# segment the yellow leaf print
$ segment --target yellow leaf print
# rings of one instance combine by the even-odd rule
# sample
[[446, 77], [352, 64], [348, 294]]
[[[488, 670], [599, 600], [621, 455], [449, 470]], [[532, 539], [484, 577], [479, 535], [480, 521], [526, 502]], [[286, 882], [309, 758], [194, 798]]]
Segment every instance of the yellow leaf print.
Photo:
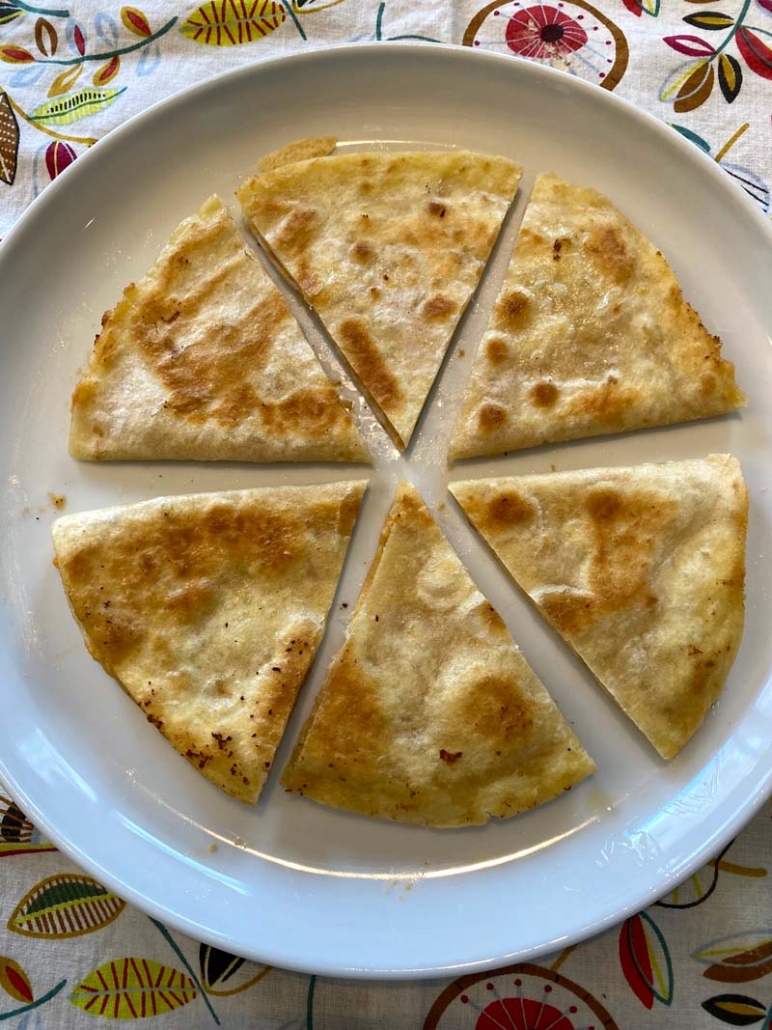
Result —
[[83, 979], [70, 996], [71, 1003], [89, 1014], [115, 1019], [135, 1019], [157, 1016], [184, 1006], [197, 997], [197, 991], [191, 978], [177, 970], [147, 959], [128, 957], [106, 962]]
[[181, 30], [184, 36], [194, 42], [215, 46], [230, 46], [247, 44], [267, 36], [286, 20], [286, 14], [281, 4], [271, 0], [212, 0], [200, 6], [182, 25]]

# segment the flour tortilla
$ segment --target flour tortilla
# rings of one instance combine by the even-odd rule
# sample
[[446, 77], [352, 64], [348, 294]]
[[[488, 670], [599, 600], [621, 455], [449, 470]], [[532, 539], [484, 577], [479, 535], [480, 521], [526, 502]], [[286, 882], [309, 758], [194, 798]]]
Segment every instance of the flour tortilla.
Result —
[[691, 739], [720, 693], [740, 645], [744, 619], [744, 583], [748, 498], [739, 463], [730, 455], [711, 455], [707, 459], [463, 482], [450, 487], [471, 522], [524, 591], [663, 757], [670, 759]]
[[307, 303], [316, 311], [370, 402], [381, 413], [400, 448], [408, 443], [457, 324], [478, 283], [521, 177], [521, 167], [503, 158], [460, 151], [399, 153], [379, 152], [335, 154], [285, 165], [254, 177], [237, 192], [246, 215], [287, 276], [299, 287]]
[[509, 817], [561, 794], [593, 771], [594, 765], [523, 658], [498, 614], [476, 587], [414, 488], [402, 483], [384, 529], [379, 552], [353, 614], [347, 641], [330, 669], [314, 709], [282, 779], [283, 786], [321, 803], [363, 814], [436, 827], [453, 827], [484, 823], [492, 816]]
[[65, 592], [92, 656], [114, 677], [173, 746], [219, 788], [238, 800], [255, 803], [266, 778], [295, 700], [320, 642], [366, 482], [346, 482], [325, 486], [272, 488], [160, 498], [142, 503], [63, 517], [53, 524], [53, 541]]
[[451, 459], [496, 454], [541, 444], [687, 421], [727, 413], [747, 403], [736, 383], [732, 363], [722, 358], [719, 338], [710, 335], [691, 306], [684, 299], [674, 273], [658, 249], [603, 196], [593, 190], [572, 185], [549, 173], [538, 175], [506, 277], [475, 360], [450, 449]]
[[231, 217], [217, 197], [211, 197], [196, 215], [181, 223], [144, 279], [128, 287], [115, 309], [106, 314], [87, 367], [73, 393], [70, 453], [80, 459], [181, 459], [250, 461], [257, 462], [313, 460], [364, 461], [369, 459], [356, 428], [276, 286], [247, 247]]

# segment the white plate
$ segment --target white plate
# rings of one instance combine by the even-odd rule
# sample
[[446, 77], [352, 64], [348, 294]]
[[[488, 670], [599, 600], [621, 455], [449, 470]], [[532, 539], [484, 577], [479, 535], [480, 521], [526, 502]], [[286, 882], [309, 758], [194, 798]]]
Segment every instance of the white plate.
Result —
[[[0, 771], [23, 808], [68, 854], [124, 897], [194, 937], [272, 964], [329, 974], [411, 976], [460, 972], [535, 955], [592, 934], [662, 895], [714, 853], [758, 808], [772, 783], [772, 644], [769, 581], [772, 464], [770, 232], [737, 187], [695, 147], [602, 90], [532, 64], [463, 49], [380, 45], [314, 52], [244, 68], [162, 104], [115, 132], [51, 186], [20, 222], [0, 253], [0, 421], [2, 493], [0, 660], [4, 718], [0, 721]], [[49, 493], [66, 495], [68, 512], [167, 493], [360, 476], [362, 468], [165, 464], [79, 464], [67, 456], [68, 399], [103, 312], [152, 261], [169, 230], [215, 189], [227, 200], [259, 155], [297, 137], [330, 133], [346, 140], [461, 145], [516, 157], [528, 171], [506, 238], [511, 241], [535, 172], [551, 168], [610, 195], [670, 257], [689, 297], [723, 341], [751, 403], [742, 416], [540, 450], [460, 470], [534, 471], [694, 456], [727, 449], [741, 458], [751, 493], [747, 625], [743, 644], [721, 700], [691, 744], [669, 765], [659, 759], [528, 606], [469, 531], [452, 503], [438, 513], [443, 525], [599, 765], [597, 776], [557, 801], [513, 820], [458, 832], [435, 832], [347, 816], [283, 794], [273, 777], [256, 810], [227, 799], [176, 754], [86, 652], [51, 563]], [[328, 634], [289, 730], [294, 738], [343, 631], [342, 601], [354, 602], [397, 476], [413, 476], [435, 506], [446, 495], [441, 446], [506, 254], [499, 248], [492, 274], [464, 324], [409, 463], [397, 458], [371, 426], [380, 454]]]

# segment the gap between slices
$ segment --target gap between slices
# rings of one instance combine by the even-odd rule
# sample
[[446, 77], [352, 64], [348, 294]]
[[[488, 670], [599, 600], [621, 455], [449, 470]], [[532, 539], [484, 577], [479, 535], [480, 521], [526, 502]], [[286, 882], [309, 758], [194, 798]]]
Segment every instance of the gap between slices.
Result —
[[281, 294], [247, 244], [219, 197], [210, 197], [197, 214], [180, 223], [147, 275], [127, 288], [117, 306], [105, 315], [88, 364], [73, 393], [70, 454], [81, 459], [181, 459], [254, 461], [367, 461], [369, 457], [349, 411], [345, 408]]
[[479, 591], [413, 486], [402, 482], [383, 530], [380, 544], [350, 622], [346, 642], [331, 667], [281, 781], [285, 787], [321, 803], [362, 814], [442, 828], [484, 824], [491, 816], [509, 817], [555, 797], [592, 773], [596, 768], [513, 641], [499, 615]]
[[721, 357], [720, 340], [707, 332], [693, 308], [684, 300], [677, 278], [660, 251], [603, 196], [594, 190], [567, 183], [552, 173], [537, 176], [506, 276], [475, 359], [450, 447], [450, 459], [492, 455], [543, 444], [705, 418], [734, 410], [748, 402], [735, 381], [733, 364]]
[[306, 303], [316, 312], [355, 380], [401, 449], [407, 445], [458, 323], [477, 285], [520, 181], [521, 168], [507, 159], [462, 151], [362, 152], [324, 156], [277, 166], [250, 179], [237, 193], [246, 218], [284, 275], [299, 289]]
[[740, 645], [744, 619], [744, 586], [748, 496], [739, 463], [730, 455], [712, 455], [707, 458], [625, 468], [601, 469], [457, 482], [450, 487], [464, 513], [520, 587], [663, 757], [672, 758], [696, 731], [720, 693]]
[[257, 489], [170, 497], [63, 517], [52, 528], [56, 560], [68, 601], [91, 654], [118, 682], [169, 742], [213, 783], [238, 800], [254, 803], [260, 794], [299, 691], [317, 652], [367, 482], [354, 481], [320, 486]]

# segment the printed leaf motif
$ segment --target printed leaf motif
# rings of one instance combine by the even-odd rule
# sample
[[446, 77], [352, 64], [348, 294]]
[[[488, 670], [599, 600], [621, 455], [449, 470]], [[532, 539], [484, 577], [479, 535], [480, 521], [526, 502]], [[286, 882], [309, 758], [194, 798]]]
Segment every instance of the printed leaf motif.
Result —
[[699, 57], [708, 56], [712, 56], [714, 52], [713, 46], [700, 38], [695, 36], [683, 34], [665, 37], [663, 41], [673, 49], [688, 56], [695, 56]]
[[0, 25], [9, 23], [22, 15], [24, 12], [13, 4], [3, 2], [5, 3], [0, 3]]
[[8, 929], [26, 936], [40, 938], [68, 938], [92, 932], [112, 922], [123, 910], [125, 903], [92, 877], [79, 874], [63, 873], [46, 878], [31, 889], [17, 906], [8, 921]]
[[107, 85], [118, 73], [120, 69], [120, 56], [114, 56], [94, 74], [92, 81], [94, 85], [99, 87]]
[[242, 992], [260, 981], [272, 970], [272, 966], [260, 966], [211, 946], [202, 944], [199, 949], [199, 964], [203, 988], [209, 994], [217, 996], [227, 996]]
[[703, 974], [708, 979], [731, 983], [747, 982], [761, 978], [772, 970], [772, 930], [758, 930], [716, 939], [704, 945], [691, 956], [708, 967]]
[[202, 944], [199, 950], [199, 962], [202, 984], [207, 992], [212, 993], [212, 988], [233, 976], [243, 964], [245, 960], [214, 947]]
[[628, 984], [645, 1007], [651, 1010], [655, 999], [669, 1006], [673, 996], [673, 969], [668, 947], [656, 923], [645, 912], [627, 919], [620, 930], [619, 945], [620, 964]]
[[26, 973], [18, 963], [5, 956], [0, 956], [0, 986], [15, 1000], [24, 1004], [30, 1004], [34, 999], [33, 992]]
[[89, 1014], [116, 1019], [137, 1019], [165, 1014], [186, 1005], [198, 996], [193, 980], [177, 970], [146, 959], [129, 957], [104, 963], [85, 978], [70, 996], [71, 1003]]
[[[4, 92], [0, 92], [0, 181], [12, 186], [16, 176], [19, 142], [19, 132], [18, 123], [7, 96]], [[31, 827], [19, 809], [14, 806], [6, 810], [0, 823], [0, 855], [10, 848], [17, 850], [32, 850], [21, 841], [23, 825]], [[14, 832], [18, 825], [18, 836]]]
[[[696, 145], [706, 153], [710, 153], [711, 147], [709, 143], [696, 133], [689, 129], [680, 125], [672, 124], [672, 128], [685, 138]], [[691, 901], [683, 904], [679, 904], [679, 896], [675, 890], [668, 897], [674, 900], [666, 902], [661, 901], [656, 904], [662, 907], [689, 907], [707, 898], [707, 893], [703, 892], [698, 895], [698, 901]]]
[[753, 30], [742, 26], [735, 34], [735, 39], [741, 55], [750, 69], [763, 78], [772, 79], [772, 49], [762, 41], [759, 34], [761, 30]]
[[111, 105], [119, 95], [125, 92], [125, 87], [106, 89], [83, 89], [62, 99], [52, 100], [37, 107], [30, 116], [30, 121], [37, 122], [48, 126], [61, 125], [66, 125], [82, 119]]
[[707, 30], [716, 31], [728, 28], [734, 24], [733, 18], [721, 12], [704, 11], [683, 17], [683, 21], [695, 27]]
[[286, 20], [286, 13], [280, 3], [272, 0], [212, 0], [203, 4], [187, 18], [181, 27], [182, 34], [191, 41], [207, 45], [226, 46], [247, 44], [269, 35]]
[[77, 64], [61, 72], [53, 81], [48, 91], [49, 98], [62, 95], [70, 90], [78, 79], [83, 70], [83, 64]]
[[700, 61], [694, 71], [683, 84], [677, 94], [673, 109], [678, 113], [686, 113], [694, 110], [703, 104], [711, 95], [715, 79], [715, 74], [713, 65], [705, 61]]
[[624, 6], [632, 13], [639, 17], [643, 13], [655, 17], [659, 16], [660, 6], [660, 0], [623, 0]]
[[702, 1003], [702, 1007], [712, 1016], [732, 1026], [745, 1027], [761, 1021], [766, 1016], [766, 1007], [754, 999], [742, 995], [726, 994], [713, 997]]
[[[55, 846], [44, 839], [38, 830], [11, 799], [0, 794], [0, 857], [11, 854], [20, 854], [38, 851], [56, 851]], [[18, 124], [6, 95], [0, 92], [0, 180], [12, 183], [13, 173], [8, 181], [4, 176], [15, 171], [19, 137]]]
[[73, 148], [68, 144], [58, 140], [53, 142], [47, 147], [45, 157], [47, 169], [49, 176], [52, 181], [76, 160], [77, 155]]
[[34, 62], [36, 59], [29, 51], [22, 47], [13, 45], [0, 47], [0, 60], [6, 63], [16, 64]]
[[111, 16], [103, 12], [99, 12], [95, 18], [94, 25], [96, 34], [101, 43], [110, 51], [118, 46], [119, 32], [117, 24]]
[[86, 38], [79, 24], [72, 21], [68, 23], [67, 32], [68, 42], [73, 50], [82, 56], [86, 54]]
[[50, 57], [56, 53], [58, 46], [58, 36], [55, 28], [47, 19], [40, 17], [37, 21], [35, 27], [35, 41], [39, 51], [45, 56]]
[[152, 32], [147, 19], [143, 12], [134, 7], [125, 6], [121, 8], [121, 19], [125, 27], [134, 34], [145, 38], [150, 36]]
[[738, 95], [742, 86], [743, 76], [742, 69], [737, 59], [723, 52], [719, 57], [718, 72], [718, 81], [723, 96], [727, 103], [732, 103]]

